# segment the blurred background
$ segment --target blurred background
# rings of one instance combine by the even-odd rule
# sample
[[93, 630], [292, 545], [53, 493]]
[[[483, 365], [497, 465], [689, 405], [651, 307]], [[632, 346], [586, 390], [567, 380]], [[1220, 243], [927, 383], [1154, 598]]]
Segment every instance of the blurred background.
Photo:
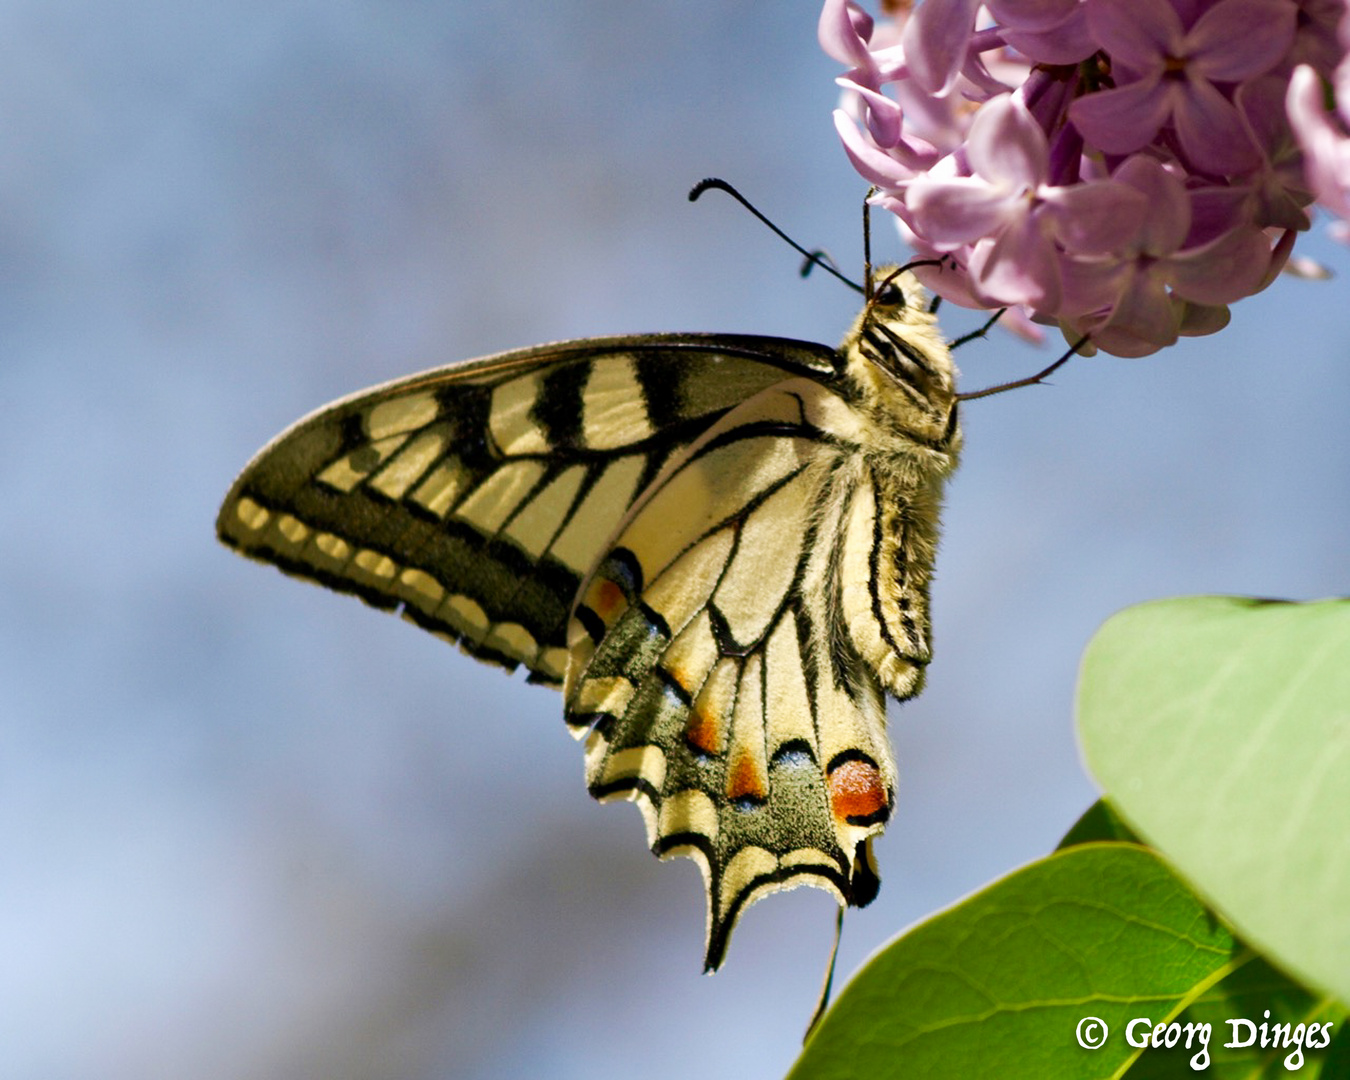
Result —
[[[703, 175], [730, 178], [794, 235], [858, 271], [862, 193], [830, 126], [836, 68], [815, 46], [816, 2], [460, 4], [387, 0], [227, 0], [223, 4], [11, 0], [0, 5], [0, 1009], [5, 1075], [20, 1078], [322, 1078], [780, 1076], [795, 1055], [831, 943], [833, 901], [814, 889], [771, 898], [747, 913], [722, 974], [700, 975], [704, 900], [696, 867], [651, 859], [634, 808], [592, 804], [555, 694], [477, 664], [411, 626], [232, 556], [213, 541], [213, 515], [234, 474], [266, 440], [304, 412], [357, 388], [458, 359], [564, 337], [657, 330], [719, 330], [838, 340], [858, 300], [823, 274], [799, 281], [796, 256], [726, 198], [684, 199]], [[845, 925], [841, 974], [910, 923], [1049, 850], [1096, 794], [1079, 763], [1071, 722], [1076, 661], [1093, 628], [1122, 605], [1205, 591], [1306, 598], [1346, 593], [1350, 517], [1350, 325], [1343, 278], [1326, 284], [1285, 280], [1237, 307], [1229, 331], [1146, 360], [1076, 359], [1046, 387], [977, 402], [964, 411], [967, 453], [950, 491], [935, 597], [936, 655], [925, 696], [891, 713], [902, 783], [897, 816], [881, 844], [882, 896]], [[968, 389], [1031, 373], [1052, 358], [1001, 334], [960, 350]], [[1345, 272], [1348, 254], [1318, 235], [1300, 248]], [[884, 222], [875, 241], [881, 255], [903, 255]]]

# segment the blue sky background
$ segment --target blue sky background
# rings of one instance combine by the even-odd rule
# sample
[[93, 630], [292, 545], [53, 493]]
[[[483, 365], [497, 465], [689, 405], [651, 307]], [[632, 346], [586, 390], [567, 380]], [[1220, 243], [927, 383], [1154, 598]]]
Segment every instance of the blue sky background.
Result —
[[[212, 5], [16, 0], [0, 4], [0, 839], [0, 1045], [15, 1078], [500, 1077], [777, 1077], [794, 1057], [832, 939], [832, 901], [814, 889], [772, 898], [748, 912], [722, 974], [701, 976], [703, 885], [687, 859], [663, 866], [646, 854], [635, 809], [592, 804], [555, 694], [475, 663], [409, 625], [231, 556], [213, 541], [213, 515], [234, 474], [265, 441], [299, 415], [341, 394], [425, 367], [552, 339], [630, 331], [723, 330], [837, 340], [857, 299], [823, 275], [799, 281], [795, 256], [728, 200], [684, 201], [690, 184], [710, 173], [732, 179], [796, 236], [858, 267], [862, 183], [849, 169], [830, 124], [836, 68], [815, 46], [816, 3], [473, 5], [386, 0], [240, 0]], [[1116, 609], [1148, 598], [1215, 591], [1306, 599], [1346, 593], [1350, 524], [1350, 316], [1343, 277], [1328, 284], [1284, 280], [1237, 308], [1229, 331], [1146, 360], [1077, 359], [1046, 387], [975, 403], [964, 414], [968, 451], [950, 493], [935, 596], [936, 656], [925, 696], [891, 713], [901, 777], [898, 814], [878, 849], [885, 884], [877, 903], [847, 920], [842, 973], [901, 928], [1049, 849], [1096, 794], [1078, 759], [1070, 712], [1077, 659], [1092, 630]], [[968, 388], [1028, 374], [1051, 358], [1003, 335], [960, 351]], [[1345, 273], [1347, 252], [1317, 235], [1303, 249]], [[876, 247], [903, 255], [883, 224]]]

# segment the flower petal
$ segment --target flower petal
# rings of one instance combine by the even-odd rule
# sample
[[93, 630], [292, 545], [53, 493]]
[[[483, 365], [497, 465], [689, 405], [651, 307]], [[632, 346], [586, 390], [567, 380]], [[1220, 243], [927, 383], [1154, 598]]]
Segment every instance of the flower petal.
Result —
[[918, 85], [930, 93], [939, 93], [949, 88], [964, 64], [968, 43], [974, 28], [974, 22], [981, 0], [925, 0], [913, 12], [905, 26], [902, 39], [913, 77]]
[[1150, 208], [1147, 200], [1141, 192], [1123, 183], [1110, 180], [1085, 182], [1065, 187], [1042, 189], [1040, 195], [1046, 204], [1044, 212], [1053, 226], [1055, 236], [1068, 252], [1089, 255], [1125, 251], [1135, 239]]
[[963, 145], [969, 125], [968, 105], [955, 95], [940, 97], [924, 92], [909, 78], [894, 83], [889, 89], [901, 106], [905, 116], [905, 129], [915, 141], [922, 140], [934, 146], [945, 156]]
[[1293, 139], [1290, 131], [1285, 99], [1289, 79], [1268, 75], [1246, 81], [1234, 91], [1233, 100], [1252, 139], [1272, 163], [1278, 164], [1280, 160], [1293, 156]]
[[1072, 103], [1069, 110], [1069, 118], [1089, 143], [1109, 154], [1127, 154], [1144, 147], [1152, 140], [1171, 112], [1172, 84], [1154, 77], [1137, 80], [1119, 88], [1100, 91], [1083, 96]]
[[1011, 94], [987, 101], [976, 114], [967, 137], [967, 157], [973, 172], [1005, 190], [1033, 189], [1045, 181], [1048, 174], [1048, 150], [1044, 133], [1024, 105]]
[[1203, 14], [1186, 37], [1186, 56], [1195, 72], [1215, 81], [1238, 82], [1260, 74], [1272, 67], [1289, 49], [1295, 30], [1297, 10], [1291, 0], [1222, 0]]
[[894, 155], [899, 149], [893, 147], [890, 153], [881, 150], [861, 133], [852, 118], [841, 109], [836, 109], [833, 115], [836, 129], [847, 155], [858, 173], [870, 183], [884, 189], [893, 189], [911, 180], [919, 170], [905, 166]]
[[1103, 350], [1121, 357], [1138, 357], [1148, 355], [1176, 342], [1179, 335], [1182, 304], [1169, 296], [1161, 276], [1156, 273], [1136, 271], [1107, 320], [1092, 330], [1092, 339]]
[[1231, 320], [1231, 314], [1227, 306], [1212, 306], [1195, 304], [1183, 302], [1178, 333], [1182, 336], [1203, 336], [1215, 333], [1225, 328]]
[[1338, 38], [1338, 26], [1346, 12], [1344, 0], [1299, 0], [1299, 11], [1294, 40], [1281, 66], [1289, 70], [1301, 64], [1309, 64], [1322, 75], [1327, 76], [1334, 70], [1344, 52]]
[[[970, 310], [986, 310], [988, 305], [984, 299], [975, 295], [971, 281], [963, 266], [952, 266], [953, 258], [949, 256], [939, 265], [928, 264], [914, 267], [912, 272], [924, 287], [936, 295], [942, 296], [945, 301]], [[943, 254], [920, 244], [914, 247], [914, 253], [919, 259]]]
[[1184, 36], [1182, 24], [1171, 4], [1164, 0], [1086, 0], [1085, 7], [1089, 31], [1099, 46], [1111, 56], [1114, 66], [1134, 73], [1161, 72], [1166, 56], [1182, 56]]
[[1186, 237], [1191, 222], [1191, 212], [1187, 193], [1182, 181], [1170, 173], [1154, 158], [1141, 154], [1127, 159], [1113, 172], [1113, 179], [1129, 185], [1144, 196], [1149, 208], [1137, 238], [1136, 250], [1155, 257], [1169, 255], [1177, 249]]
[[987, 0], [986, 6], [997, 22], [1006, 30], [1010, 28], [1034, 33], [1052, 29], [1062, 23], [1081, 7], [1078, 0]]
[[1214, 186], [1191, 187], [1186, 190], [1191, 210], [1191, 222], [1182, 246], [1187, 249], [1196, 248], [1209, 243], [1241, 227], [1252, 224], [1251, 192], [1244, 187]]
[[939, 250], [953, 248], [972, 242], [1006, 227], [1026, 204], [1025, 200], [1011, 198], [982, 179], [972, 177], [941, 179], [921, 175], [908, 185], [906, 201], [911, 227]]
[[836, 83], [847, 91], [855, 93], [865, 106], [865, 122], [872, 139], [882, 149], [894, 147], [901, 143], [904, 132], [904, 115], [899, 103], [879, 92], [845, 77], [836, 78]]
[[1304, 169], [1308, 184], [1322, 203], [1341, 218], [1350, 218], [1350, 140], [1333, 122], [1325, 107], [1321, 79], [1311, 67], [1303, 65], [1295, 69], [1291, 77], [1286, 101], [1290, 122], [1299, 143], [1304, 151]]
[[1186, 300], [1209, 305], [1224, 305], [1253, 294], [1260, 289], [1266, 278], [1271, 259], [1270, 244], [1264, 233], [1255, 227], [1244, 227], [1236, 230], [1203, 248], [1181, 253], [1166, 262], [1166, 273], [1175, 293]]
[[1027, 304], [1047, 313], [1053, 313], [1059, 307], [1061, 294], [1059, 266], [1054, 247], [1044, 234], [1034, 215], [1027, 214], [995, 237], [977, 243], [969, 261], [969, 270], [981, 291], [1002, 304]]
[[1117, 298], [1127, 286], [1136, 266], [1135, 260], [1074, 258], [1061, 255], [1061, 277], [1063, 284], [1060, 318], [1076, 328], [1080, 334], [1086, 331], [1088, 322], [1095, 318], [1100, 322], [1114, 305]]
[[1036, 63], [1056, 65], [1075, 64], [1091, 55], [1098, 47], [1089, 30], [1084, 7], [1076, 4], [1067, 19], [1057, 25], [1041, 30], [1033, 31], [1005, 28], [1003, 34], [1006, 43]]
[[1192, 167], [1203, 172], [1219, 175], [1239, 173], [1255, 167], [1260, 161], [1260, 155], [1240, 117], [1235, 106], [1206, 80], [1191, 80], [1175, 94], [1173, 120], [1179, 141]]
[[827, 55], [843, 64], [858, 68], [867, 68], [872, 65], [867, 45], [872, 35], [873, 21], [869, 16], [850, 0], [825, 0], [818, 24], [818, 38], [821, 48]]

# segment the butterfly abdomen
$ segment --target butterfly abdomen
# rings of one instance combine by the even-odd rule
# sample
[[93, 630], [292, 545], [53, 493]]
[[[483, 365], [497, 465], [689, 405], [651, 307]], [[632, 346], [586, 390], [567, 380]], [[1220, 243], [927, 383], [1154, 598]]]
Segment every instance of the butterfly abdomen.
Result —
[[908, 274], [900, 276], [900, 303], [868, 305], [841, 347], [847, 375], [857, 399], [854, 422], [863, 429], [857, 438], [859, 460], [852, 509], [845, 527], [844, 566], [840, 582], [844, 620], [860, 654], [890, 692], [902, 700], [919, 693], [930, 656], [929, 589], [936, 552], [943, 484], [957, 463], [962, 435], [956, 420], [956, 370], [920, 287]]

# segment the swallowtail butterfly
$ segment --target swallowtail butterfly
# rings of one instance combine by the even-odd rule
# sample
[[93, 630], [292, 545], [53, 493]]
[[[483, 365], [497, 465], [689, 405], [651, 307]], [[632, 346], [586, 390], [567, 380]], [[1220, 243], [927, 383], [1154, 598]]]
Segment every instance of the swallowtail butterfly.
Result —
[[218, 536], [239, 553], [401, 614], [471, 654], [562, 689], [566, 725], [585, 745], [586, 784], [594, 798], [637, 803], [654, 853], [697, 861], [707, 885], [706, 969], [719, 967], [740, 913], [768, 893], [809, 883], [862, 907], [879, 889], [870, 845], [890, 818], [897, 778], [886, 730], [885, 692], [903, 701], [919, 692], [930, 655], [929, 593], [942, 489], [960, 449], [954, 366], [924, 292], [912, 275], [889, 267], [841, 346], [732, 334], [660, 334], [589, 339], [538, 346], [430, 371], [345, 397], [298, 422], [262, 450], [235, 481], [218, 516]]

